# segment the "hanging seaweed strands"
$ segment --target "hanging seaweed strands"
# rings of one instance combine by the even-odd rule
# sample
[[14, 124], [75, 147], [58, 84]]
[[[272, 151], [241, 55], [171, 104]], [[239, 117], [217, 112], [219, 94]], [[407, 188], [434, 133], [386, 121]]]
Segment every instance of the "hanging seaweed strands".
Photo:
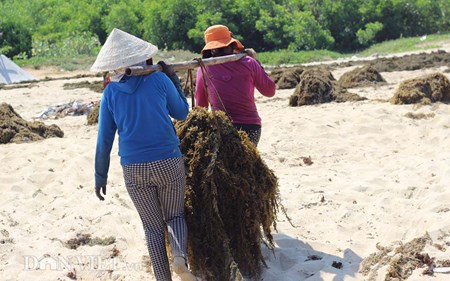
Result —
[[265, 239], [268, 246], [273, 248], [272, 228], [276, 231], [276, 215], [279, 204], [278, 179], [261, 158], [255, 146], [250, 141], [245, 133], [237, 131], [223, 111], [210, 112], [203, 108], [194, 108], [186, 120], [176, 122], [175, 127], [181, 143], [180, 147], [185, 158], [187, 174], [187, 187], [185, 204], [187, 221], [189, 232], [188, 240], [191, 270], [205, 280], [241, 280], [243, 276], [259, 277], [265, 264], [261, 249], [261, 243]]

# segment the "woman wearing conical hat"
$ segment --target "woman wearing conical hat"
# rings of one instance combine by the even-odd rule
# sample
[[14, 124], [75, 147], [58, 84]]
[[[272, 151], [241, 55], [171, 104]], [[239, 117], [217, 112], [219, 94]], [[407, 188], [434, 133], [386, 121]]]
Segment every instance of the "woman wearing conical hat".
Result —
[[185, 170], [178, 139], [171, 118], [182, 120], [186, 118], [189, 111], [189, 106], [181, 88], [179, 79], [172, 69], [163, 62], [159, 62], [164, 71], [141, 76], [126, 76], [123, 69], [132, 66], [149, 64], [158, 50], [156, 46], [115, 28], [108, 37], [91, 69], [95, 71], [110, 72], [110, 83], [106, 86], [100, 103], [98, 133], [95, 158], [95, 190], [98, 198], [104, 201], [110, 160], [110, 155], [116, 132], [119, 137], [119, 152], [126, 188], [138, 212], [144, 227], [148, 250], [156, 280], [165, 281], [172, 280], [165, 242], [165, 230], [167, 226], [171, 252], [173, 270], [185, 281], [197, 280], [187, 267], [187, 229], [184, 216]]

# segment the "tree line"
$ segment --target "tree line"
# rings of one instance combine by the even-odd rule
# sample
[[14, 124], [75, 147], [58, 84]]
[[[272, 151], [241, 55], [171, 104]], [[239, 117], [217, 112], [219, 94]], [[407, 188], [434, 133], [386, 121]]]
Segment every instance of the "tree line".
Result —
[[0, 0], [0, 52], [11, 57], [95, 55], [111, 30], [116, 27], [157, 45], [161, 49], [173, 50], [181, 49], [198, 53], [203, 46], [203, 31], [209, 26], [215, 24], [225, 24], [244, 45], [259, 51], [289, 50], [295, 51], [325, 49], [341, 52], [349, 52], [356, 51], [382, 41], [430, 34], [450, 32], [450, 0], [198, 0], [194, 1], [190, 0], [74, 0], [70, 1], [50, 0]]

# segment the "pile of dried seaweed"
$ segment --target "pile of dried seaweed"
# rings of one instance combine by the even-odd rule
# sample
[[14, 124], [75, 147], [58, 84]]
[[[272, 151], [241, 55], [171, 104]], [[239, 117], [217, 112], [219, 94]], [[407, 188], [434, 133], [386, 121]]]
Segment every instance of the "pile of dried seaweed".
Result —
[[301, 74], [305, 71], [303, 67], [285, 67], [283, 68], [277, 68], [271, 71], [270, 74], [271, 77], [276, 84], [278, 89], [290, 89], [295, 88], [298, 84], [299, 83]]
[[41, 140], [45, 138], [56, 137], [63, 137], [64, 135], [63, 131], [55, 124], [48, 126], [39, 121], [29, 122], [25, 121], [19, 114], [15, 112], [12, 106], [6, 103], [0, 103], [0, 144], [4, 144], [12, 142], [17, 143], [29, 142]]
[[[416, 238], [404, 244], [399, 241], [388, 247], [383, 247], [377, 244], [378, 252], [371, 255], [362, 261], [360, 272], [367, 276], [367, 281], [381, 280], [378, 276], [378, 271], [385, 271], [385, 275], [384, 280], [394, 280], [398, 281], [407, 280], [412, 275], [413, 271], [419, 268], [425, 268], [422, 273], [428, 275], [434, 274], [432, 268], [438, 265], [448, 266], [448, 261], [435, 261], [435, 258], [431, 257], [426, 253], [423, 252], [426, 246], [434, 244], [432, 239], [427, 232], [421, 237]], [[381, 269], [386, 267], [386, 271]]]
[[416, 103], [427, 104], [440, 101], [445, 102], [450, 102], [450, 81], [446, 76], [440, 73], [435, 73], [426, 75], [413, 79], [406, 80], [401, 83], [393, 97], [391, 99], [391, 103], [396, 104], [412, 104]]
[[386, 83], [386, 81], [377, 70], [370, 65], [365, 65], [367, 66], [360, 67], [348, 72], [344, 73], [339, 79], [340, 85], [346, 88], [360, 87], [369, 86]]
[[331, 73], [328, 69], [318, 68], [306, 69], [301, 75], [299, 84], [296, 87], [294, 93], [290, 96], [289, 103], [290, 106], [297, 106], [308, 105], [332, 102], [332, 101], [336, 102], [357, 101], [364, 100], [365, 98], [353, 93], [350, 93], [337, 82]]
[[278, 181], [272, 170], [268, 168], [246, 135], [236, 130], [225, 113], [219, 111], [211, 112], [200, 107], [192, 110], [186, 120], [174, 123], [181, 142], [181, 149], [184, 156], [187, 172], [187, 186], [185, 206], [189, 232], [188, 239], [190, 262], [193, 272], [205, 280], [239, 280], [241, 275], [258, 278], [265, 263], [261, 250], [261, 243], [265, 238], [269, 246], [273, 246], [272, 227], [276, 230], [276, 214], [279, 204]]

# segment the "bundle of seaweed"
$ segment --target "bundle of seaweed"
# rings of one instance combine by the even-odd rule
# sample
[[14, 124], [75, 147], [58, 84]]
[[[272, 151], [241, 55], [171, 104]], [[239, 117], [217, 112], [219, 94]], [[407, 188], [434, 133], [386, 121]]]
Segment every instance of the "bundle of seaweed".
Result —
[[446, 76], [440, 73], [435, 73], [426, 75], [413, 79], [406, 80], [401, 83], [394, 95], [391, 99], [391, 103], [396, 104], [415, 104], [413, 103], [428, 104], [439, 101], [446, 102], [450, 102], [450, 81]]
[[367, 99], [356, 94], [350, 93], [337, 82], [329, 70], [322, 68], [312, 68], [304, 71], [300, 77], [300, 82], [291, 96], [289, 100], [289, 106], [297, 106], [308, 105], [332, 102], [360, 101], [361, 100]]
[[210, 112], [202, 108], [194, 108], [186, 120], [174, 123], [179, 137], [187, 171], [187, 187], [185, 205], [187, 222], [189, 231], [188, 240], [191, 270], [205, 280], [239, 280], [243, 275], [258, 278], [265, 263], [261, 250], [261, 243], [265, 238], [269, 247], [273, 247], [273, 239], [270, 228], [276, 229], [276, 214], [279, 204], [278, 181], [275, 175], [264, 163], [255, 147], [249, 140], [246, 134], [236, 130], [225, 113], [220, 111]]
[[55, 124], [48, 126], [41, 122], [40, 121], [28, 122], [22, 118], [19, 114], [15, 112], [12, 106], [6, 103], [2, 103], [0, 106], [0, 144], [4, 144], [12, 142], [17, 143], [29, 142], [41, 140], [45, 138], [56, 137], [62, 138], [64, 135], [63, 131]]

